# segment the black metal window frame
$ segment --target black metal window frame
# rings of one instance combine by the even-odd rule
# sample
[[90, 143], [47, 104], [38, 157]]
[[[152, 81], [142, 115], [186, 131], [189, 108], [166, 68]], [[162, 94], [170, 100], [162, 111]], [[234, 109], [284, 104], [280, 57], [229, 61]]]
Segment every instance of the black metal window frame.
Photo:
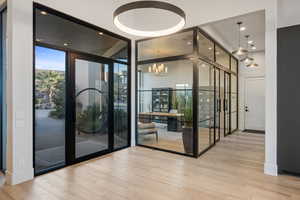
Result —
[[[51, 8], [38, 3], [33, 3], [33, 49], [37, 46], [45, 47], [56, 50], [64, 51], [66, 54], [66, 72], [65, 76], [66, 84], [66, 96], [68, 96], [70, 92], [72, 85], [70, 65], [72, 60], [71, 55], [85, 55], [85, 56], [102, 60], [104, 63], [108, 63], [113, 68], [110, 71], [110, 77], [112, 77], [114, 63], [118, 64], [122, 64], [126, 65], [128, 70], [127, 79], [127, 98], [128, 120], [127, 124], [128, 130], [127, 145], [123, 147], [113, 149], [113, 144], [112, 137], [110, 137], [109, 146], [109, 150], [101, 153], [95, 153], [72, 161], [69, 159], [72, 152], [70, 146], [72, 145], [67, 137], [70, 137], [72, 129], [70, 126], [72, 123], [70, 119], [66, 119], [65, 136], [66, 137], [65, 144], [66, 149], [65, 150], [65, 163], [61, 165], [57, 166], [50, 167], [44, 170], [37, 172], [35, 170], [35, 176], [41, 175], [49, 172], [87, 160], [109, 153], [121, 150], [127, 148], [131, 146], [131, 79], [131, 40], [127, 38], [114, 33], [107, 30], [74, 17]], [[92, 55], [85, 52], [77, 51], [66, 47], [62, 47], [36, 41], [36, 15], [35, 13], [36, 9], [41, 9], [49, 13], [64, 19], [83, 26], [103, 33], [115, 38], [122, 40], [127, 42], [127, 53], [128, 57], [126, 62], [110, 58], [99, 56]], [[35, 116], [35, 50], [33, 50], [33, 111], [33, 116]], [[33, 119], [33, 166], [35, 169], [35, 119]], [[66, 115], [73, 115], [69, 112], [72, 112], [72, 108], [68, 108], [68, 102], [66, 102]], [[113, 114], [111, 114], [110, 117], [111, 119], [108, 125], [112, 131], [114, 126], [112, 118]], [[111, 108], [113, 105], [113, 99], [110, 99], [109, 103]], [[114, 83], [112, 78], [109, 82], [110, 86]], [[112, 98], [113, 94], [109, 97]]]
[[[229, 74], [229, 83], [230, 85], [231, 79], [231, 74], [234, 74], [237, 78], [237, 92], [236, 90], [237, 98], [237, 129], [232, 131], [231, 130], [231, 89], [229, 84], [229, 126], [230, 134], [231, 134], [238, 129], [238, 105], [239, 107], [238, 98], [238, 72], [239, 64], [238, 59], [233, 56], [229, 51], [214, 39], [207, 33], [199, 27], [191, 27], [169, 35], [160, 37], [154, 37], [141, 39], [135, 41], [135, 79], [138, 80], [138, 65], [149, 64], [156, 62], [163, 62], [183, 60], [191, 60], [193, 63], [193, 94], [197, 94], [197, 95], [193, 95], [193, 110], [196, 110], [197, 112], [193, 112], [193, 150], [193, 155], [188, 154], [174, 151], [172, 150], [163, 149], [138, 143], [138, 104], [141, 102], [138, 102], [139, 86], [137, 83], [135, 86], [135, 96], [136, 104], [135, 111], [136, 109], [135, 118], [135, 125], [136, 129], [135, 136], [136, 145], [139, 146], [156, 150], [197, 158], [206, 152], [211, 148], [219, 141], [221, 136], [216, 141], [216, 125], [214, 128], [214, 141], [212, 145], [200, 152], [198, 152], [199, 148], [198, 144], [198, 103], [199, 99], [198, 94], [198, 89], [199, 74], [197, 65], [197, 61], [200, 60], [205, 62], [213, 66], [215, 74], [217, 70], [221, 70], [225, 73]], [[145, 60], [138, 60], [138, 43], [149, 40], [153, 40], [159, 38], [164, 38], [172, 36], [181, 33], [187, 32], [189, 31], [193, 31], [193, 51], [188, 54]], [[214, 59], [212, 60], [206, 57], [200, 55], [199, 49], [199, 45], [197, 39], [198, 34], [201, 34], [208, 39], [213, 42], [214, 48]], [[226, 67], [216, 62], [216, 46], [220, 47], [223, 50], [229, 55], [229, 68]], [[232, 71], [231, 62], [231, 58], [237, 61], [237, 72]], [[216, 109], [216, 89], [214, 89], [214, 102], [215, 100], [214, 106]], [[214, 109], [214, 123], [216, 123], [216, 112]], [[216, 76], [214, 76], [214, 83], [216, 82]], [[220, 75], [219, 77], [219, 85], [220, 83]], [[224, 134], [225, 137], [228, 136]], [[224, 117], [225, 119], [225, 112]]]
[[4, 95], [3, 81], [5, 80], [4, 75], [4, 71], [3, 52], [4, 48], [3, 39], [4, 35], [3, 34], [3, 24], [4, 26], [3, 19], [3, 14], [7, 9], [7, 5], [5, 1], [0, 8], [0, 171], [5, 172], [6, 165], [5, 167], [4, 164], [4, 160], [3, 160], [5, 156], [4, 157], [3, 147], [4, 143], [3, 138], [3, 100], [5, 93]]

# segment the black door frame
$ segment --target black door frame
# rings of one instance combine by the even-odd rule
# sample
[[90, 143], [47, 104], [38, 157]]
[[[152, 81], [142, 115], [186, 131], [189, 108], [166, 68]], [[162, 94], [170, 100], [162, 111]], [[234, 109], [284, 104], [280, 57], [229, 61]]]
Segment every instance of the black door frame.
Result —
[[[69, 61], [69, 66], [68, 79], [71, 83], [67, 85], [67, 93], [69, 97], [66, 99], [67, 107], [67, 111], [68, 115], [67, 116], [68, 130], [66, 133], [66, 161], [67, 165], [76, 163], [96, 157], [109, 153], [113, 152], [114, 140], [114, 108], [114, 89], [113, 85], [114, 81], [113, 77], [114, 72], [114, 68], [112, 60], [105, 59], [101, 57], [87, 54], [83, 53], [77, 53], [71, 52], [68, 57]], [[95, 62], [100, 64], [104, 64], [109, 66], [108, 71], [108, 100], [109, 98], [108, 105], [108, 149], [102, 150], [82, 157], [76, 158], [75, 154], [76, 142], [75, 118], [76, 114], [76, 110], [75, 77], [76, 59], [79, 59], [87, 61]]]
[[[224, 137], [225, 137], [231, 134], [231, 115], [230, 111], [231, 103], [230, 99], [231, 95], [230, 93], [231, 89], [230, 80], [230, 73], [224, 71], [224, 98], [223, 102], [224, 118]], [[227, 116], [228, 118], [228, 128], [227, 125]], [[227, 88], [228, 86], [228, 90], [227, 92]]]
[[[99, 56], [94, 56], [96, 57], [101, 59], [106, 62], [112, 63], [112, 71], [115, 67], [114, 64], [122, 64], [127, 66], [127, 102], [127, 110], [128, 122], [127, 133], [128, 131], [127, 140], [127, 144], [121, 147], [115, 148], [110, 149], [107, 153], [121, 150], [127, 148], [131, 146], [131, 82], [131, 40], [125, 37], [119, 35], [97, 26], [79, 19], [66, 14], [51, 8], [38, 3], [33, 3], [33, 48], [39, 46], [62, 51], [66, 52], [66, 73], [65, 78], [67, 87], [70, 84], [70, 80], [68, 80], [70, 75], [70, 57], [71, 53], [84, 55], [94, 57], [93, 55], [71, 49], [67, 47], [58, 46], [45, 43], [36, 40], [36, 23], [35, 9], [41, 9], [47, 12], [60, 17], [64, 19], [97, 31], [102, 32], [108, 35], [122, 40], [127, 42], [127, 61], [119, 60], [115, 58], [108, 58]], [[72, 162], [70, 158], [66, 158], [64, 163], [56, 166], [52, 166], [46, 169], [34, 172], [36, 176], [50, 172], [76, 163], [81, 161], [86, 160], [103, 155], [104, 153], [102, 154], [97, 154], [88, 156], [76, 161]], [[35, 51], [33, 51], [33, 112], [33, 116], [35, 116], [35, 55]], [[35, 120], [33, 120], [33, 168], [35, 168]], [[66, 122], [65, 132], [66, 138], [69, 134], [70, 126], [70, 122]], [[66, 108], [66, 116], [69, 115], [69, 109]], [[69, 95], [66, 87], [66, 91], [65, 96]], [[70, 150], [66, 151], [66, 156]], [[65, 107], [70, 106], [67, 103]], [[109, 121], [111, 121], [113, 125], [113, 119]], [[111, 141], [112, 144], [115, 141]], [[66, 147], [67, 149], [67, 145], [65, 142]], [[113, 81], [110, 83], [113, 84]], [[109, 76], [113, 76], [113, 74]], [[114, 96], [114, 94], [111, 95]], [[113, 106], [113, 100], [112, 103]]]
[[[216, 135], [218, 135], [218, 139], [216, 139], [215, 140], [215, 143], [220, 141], [221, 135], [221, 126], [220, 128], [221, 120], [221, 108], [222, 108], [221, 104], [221, 100], [220, 81], [220, 69], [216, 67], [215, 68], [215, 76], [214, 81], [215, 93], [215, 119], [217, 119], [219, 121], [215, 120], [215, 138], [216, 138]], [[218, 73], [218, 82], [216, 76]], [[216, 116], [217, 114], [218, 116], [218, 118]]]

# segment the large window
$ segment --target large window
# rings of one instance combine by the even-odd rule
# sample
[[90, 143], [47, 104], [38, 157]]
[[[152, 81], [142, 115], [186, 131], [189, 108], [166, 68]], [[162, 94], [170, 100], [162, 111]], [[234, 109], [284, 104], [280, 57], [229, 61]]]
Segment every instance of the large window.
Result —
[[[192, 93], [193, 81], [193, 63], [189, 60], [176, 60], [176, 61], [156, 63], [151, 63], [137, 66], [139, 70], [138, 105], [138, 143], [143, 145], [187, 154], [193, 154], [193, 97]], [[152, 66], [164, 66], [165, 71], [161, 73], [156, 73]]]
[[129, 69], [130, 58], [129, 51], [131, 41], [125, 38], [48, 8], [35, 3], [35, 28], [34, 32], [35, 38], [35, 59], [34, 100], [35, 104], [34, 135], [35, 173], [40, 174], [53, 169], [103, 155], [130, 145], [130, 127], [129, 82], [130, 78]]
[[194, 53], [193, 52], [193, 32], [192, 30], [190, 31], [186, 31], [169, 36], [161, 37], [154, 39], [147, 40], [138, 43], [138, 60], [140, 61], [144, 60], [148, 60], [167, 57], [176, 56], [186, 55]]
[[65, 164], [65, 117], [66, 113], [65, 104], [65, 93], [66, 81], [65, 77], [66, 67], [66, 52], [43, 47], [37, 46], [35, 48], [35, 124], [35, 169], [38, 171], [58, 165]]

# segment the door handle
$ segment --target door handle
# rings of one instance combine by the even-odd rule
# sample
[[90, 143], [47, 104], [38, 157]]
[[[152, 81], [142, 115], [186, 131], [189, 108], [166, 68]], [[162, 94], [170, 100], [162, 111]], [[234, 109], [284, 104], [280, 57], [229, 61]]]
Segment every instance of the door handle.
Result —
[[245, 106], [245, 112], [249, 112], [248, 106]]

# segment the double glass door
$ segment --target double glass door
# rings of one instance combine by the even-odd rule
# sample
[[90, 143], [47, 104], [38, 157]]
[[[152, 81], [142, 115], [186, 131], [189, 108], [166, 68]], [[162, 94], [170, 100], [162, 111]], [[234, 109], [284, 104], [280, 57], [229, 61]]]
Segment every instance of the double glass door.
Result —
[[216, 133], [215, 137], [216, 141], [219, 141], [221, 136], [226, 136], [231, 133], [230, 132], [230, 80], [230, 74], [219, 69], [216, 69]]
[[41, 46], [35, 46], [35, 91], [34, 95], [35, 105], [34, 114], [35, 118], [34, 125], [34, 162], [35, 174], [41, 174], [51, 170], [85, 160], [127, 147], [129, 146], [128, 88], [128, 65], [100, 57], [86, 54], [81, 54], [59, 50]]

